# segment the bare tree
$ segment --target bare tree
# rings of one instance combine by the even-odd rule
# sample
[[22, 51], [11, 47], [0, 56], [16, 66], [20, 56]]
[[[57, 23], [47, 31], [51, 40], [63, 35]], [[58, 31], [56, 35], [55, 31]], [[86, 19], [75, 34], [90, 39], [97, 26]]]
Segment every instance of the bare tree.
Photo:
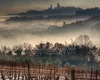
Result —
[[88, 35], [79, 35], [74, 41], [75, 44], [78, 45], [82, 46], [82, 45], [90, 47], [92, 46], [92, 43]]

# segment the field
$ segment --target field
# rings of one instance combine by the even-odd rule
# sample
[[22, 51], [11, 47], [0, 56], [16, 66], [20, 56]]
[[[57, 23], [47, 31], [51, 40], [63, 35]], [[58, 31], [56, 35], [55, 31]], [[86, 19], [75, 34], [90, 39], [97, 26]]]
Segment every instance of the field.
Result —
[[100, 80], [100, 70], [95, 70], [91, 68], [92, 69], [86, 69], [74, 67], [67, 66], [63, 67], [61, 67], [53, 65], [47, 65], [49, 66], [43, 65], [32, 65], [28, 64], [28, 65], [17, 64], [13, 65], [15, 64], [10, 64], [8, 65], [0, 65], [0, 80]]

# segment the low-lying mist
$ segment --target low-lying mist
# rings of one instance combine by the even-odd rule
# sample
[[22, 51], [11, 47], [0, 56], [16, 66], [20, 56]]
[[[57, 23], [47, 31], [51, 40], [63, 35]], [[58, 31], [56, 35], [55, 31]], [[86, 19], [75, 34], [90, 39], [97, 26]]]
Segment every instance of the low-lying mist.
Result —
[[[100, 30], [99, 26], [96, 25], [99, 24], [99, 20], [98, 22], [96, 21], [92, 22], [88, 20], [81, 20], [81, 22], [76, 20], [42, 20], [43, 21], [39, 21], [23, 22], [12, 22], [8, 23], [2, 22], [0, 24], [0, 46], [6, 45], [7, 46], [11, 47], [15, 45], [21, 44], [25, 42], [25, 43], [29, 43], [33, 45], [34, 46], [39, 43], [42, 42], [46, 42], [48, 41], [53, 43], [57, 42], [65, 44], [65, 43], [69, 44], [73, 40], [79, 35], [84, 34], [88, 35], [93, 43], [94, 44], [97, 46], [100, 46], [99, 41], [100, 43], [100, 39], [99, 36]], [[63, 22], [65, 21], [66, 25], [63, 25]]]

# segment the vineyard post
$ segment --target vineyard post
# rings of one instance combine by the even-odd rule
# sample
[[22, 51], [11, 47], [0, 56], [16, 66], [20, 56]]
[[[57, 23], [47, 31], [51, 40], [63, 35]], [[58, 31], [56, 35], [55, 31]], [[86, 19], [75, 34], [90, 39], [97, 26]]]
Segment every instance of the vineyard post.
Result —
[[10, 78], [11, 76], [11, 72], [12, 74], [11, 69], [11, 63], [10, 66]]
[[20, 70], [18, 73], [18, 80], [20, 80]]
[[14, 80], [16, 80], [16, 66], [15, 64], [15, 69]]
[[52, 70], [52, 66], [50, 66], [50, 80], [51, 80]]
[[96, 73], [96, 80], [97, 80], [98, 74], [98, 72], [97, 69], [95, 75]]
[[54, 64], [54, 80], [56, 80], [55, 77], [55, 73], [56, 75], [55, 70], [56, 68]]
[[41, 65], [39, 63], [39, 80], [40, 80], [40, 71]]
[[93, 73], [93, 69], [91, 67], [91, 71], [90, 80], [92, 80]]
[[28, 80], [30, 80], [30, 61], [27, 66], [28, 66]]
[[71, 71], [71, 80], [75, 80], [75, 70], [73, 68]]

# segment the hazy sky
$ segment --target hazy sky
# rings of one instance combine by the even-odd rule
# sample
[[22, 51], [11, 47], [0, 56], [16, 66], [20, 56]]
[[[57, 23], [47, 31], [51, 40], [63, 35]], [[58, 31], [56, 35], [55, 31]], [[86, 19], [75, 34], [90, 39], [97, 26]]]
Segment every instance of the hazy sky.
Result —
[[93, 7], [100, 7], [100, 0], [0, 0], [0, 14], [2, 14], [14, 12], [19, 12], [31, 9], [38, 9], [39, 10], [48, 8], [49, 6], [49, 5], [53, 4], [51, 5], [56, 6], [56, 5], [58, 2], [62, 5], [60, 6], [72, 6], [84, 8], [86, 8], [90, 7], [88, 8]]

